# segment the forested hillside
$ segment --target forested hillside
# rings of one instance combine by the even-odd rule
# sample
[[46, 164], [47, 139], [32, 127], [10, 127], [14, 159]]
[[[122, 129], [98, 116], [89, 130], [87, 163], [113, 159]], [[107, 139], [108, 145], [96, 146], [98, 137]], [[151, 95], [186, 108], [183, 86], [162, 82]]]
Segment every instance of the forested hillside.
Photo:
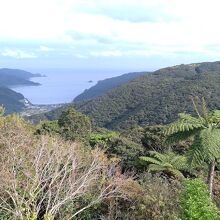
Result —
[[[180, 112], [186, 112], [194, 114], [194, 112], [191, 98], [196, 96], [205, 98], [210, 110], [220, 108], [220, 92], [219, 88], [220, 84], [220, 62], [190, 64], [164, 68], [138, 77], [113, 89], [102, 96], [91, 99], [92, 100], [83, 101], [72, 104], [77, 110], [89, 116], [92, 120], [93, 124], [102, 127], [113, 129], [126, 128], [138, 125], [166, 124], [175, 120]], [[31, 121], [37, 121], [46, 119], [53, 120], [58, 118], [63, 108], [61, 108], [45, 114], [30, 116]]]
[[74, 100], [74, 102], [84, 101], [86, 100], [93, 99], [93, 98], [101, 96], [105, 94], [111, 90], [133, 79], [138, 77], [139, 76], [147, 74], [147, 72], [133, 72], [135, 73], [131, 73], [123, 74], [123, 75], [99, 81], [96, 85], [86, 90], [81, 94], [77, 96]]
[[7, 114], [15, 112], [18, 112], [22, 110], [23, 110], [24, 106], [25, 108], [24, 100], [25, 102], [24, 97], [23, 95], [12, 90], [8, 88], [4, 87], [0, 87], [0, 105], [2, 105], [6, 108], [6, 112]]
[[36, 83], [29, 80], [29, 79], [33, 77], [38, 77], [42, 75], [38, 74], [33, 74], [29, 72], [21, 70], [15, 69], [11, 69], [4, 68], [0, 69], [0, 86], [8, 87], [9, 86], [26, 85], [39, 85], [39, 83]]
[[186, 65], [182, 65], [161, 69], [150, 74], [145, 75], [135, 79], [111, 91], [102, 97], [98, 97], [92, 100], [79, 103], [76, 106], [77, 110], [81, 111], [91, 117], [96, 125], [110, 128], [129, 127], [136, 124], [142, 125], [147, 124], [165, 124], [174, 121], [180, 112], [185, 112], [193, 113], [191, 98], [193, 96], [205, 97], [206, 100], [210, 109], [218, 108], [220, 103], [220, 92], [219, 88], [220, 84], [220, 62], [215, 62], [213, 63], [206, 63]]
[[36, 83], [29, 80], [30, 78], [37, 77], [41, 77], [41, 75], [39, 74], [33, 74], [29, 72], [21, 70], [15, 69], [11, 69], [3, 68], [1, 69], [0, 70], [0, 105], [3, 105], [6, 109], [6, 114], [12, 113], [14, 112], [18, 112], [22, 111], [25, 107], [25, 98], [23, 95], [12, 90], [11, 87], [24, 85], [27, 86], [36, 86], [40, 83]]

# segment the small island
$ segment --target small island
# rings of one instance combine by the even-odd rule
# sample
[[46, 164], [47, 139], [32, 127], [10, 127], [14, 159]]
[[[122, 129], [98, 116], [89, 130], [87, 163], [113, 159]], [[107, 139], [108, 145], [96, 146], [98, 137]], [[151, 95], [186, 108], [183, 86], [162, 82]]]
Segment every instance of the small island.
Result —
[[93, 81], [91, 80], [89, 80], [88, 83], [93, 83]]

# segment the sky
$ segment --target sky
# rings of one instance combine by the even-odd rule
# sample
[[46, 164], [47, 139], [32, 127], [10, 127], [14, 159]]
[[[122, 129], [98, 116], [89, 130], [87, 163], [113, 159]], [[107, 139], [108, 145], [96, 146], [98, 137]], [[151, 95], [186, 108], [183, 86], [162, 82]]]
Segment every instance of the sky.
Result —
[[167, 66], [186, 63], [220, 60], [220, 30], [219, 26], [220, 16], [219, 10], [220, 6], [220, 0], [97, 0], [0, 0], [0, 67], [17, 68], [50, 68], [101, 69], [152, 70]]

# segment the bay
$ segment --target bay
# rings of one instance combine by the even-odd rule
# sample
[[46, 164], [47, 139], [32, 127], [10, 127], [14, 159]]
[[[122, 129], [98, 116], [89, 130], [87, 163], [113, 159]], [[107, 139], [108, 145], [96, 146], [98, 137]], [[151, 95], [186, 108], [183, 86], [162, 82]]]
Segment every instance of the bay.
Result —
[[81, 94], [84, 90], [89, 88], [94, 85], [100, 80], [117, 76], [130, 71], [121, 70], [87, 70], [63, 69], [29, 69], [27, 70], [33, 73], [39, 73], [47, 77], [36, 77], [31, 79], [32, 81], [37, 82], [41, 84], [40, 86], [17, 86], [12, 89], [22, 94], [33, 104], [51, 104], [68, 103], [72, 101], [77, 95]]

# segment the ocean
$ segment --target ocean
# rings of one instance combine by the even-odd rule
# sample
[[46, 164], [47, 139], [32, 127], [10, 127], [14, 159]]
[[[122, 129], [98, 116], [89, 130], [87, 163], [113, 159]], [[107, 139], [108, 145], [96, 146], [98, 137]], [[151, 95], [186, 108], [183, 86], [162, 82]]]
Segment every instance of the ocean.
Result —
[[42, 84], [39, 86], [22, 86], [14, 87], [13, 90], [22, 94], [33, 104], [51, 104], [68, 103], [72, 101], [77, 95], [81, 94], [84, 90], [89, 88], [94, 85], [100, 80], [117, 76], [121, 75], [125, 73], [131, 72], [133, 71], [119, 70], [84, 70], [62, 69], [30, 69], [29, 71], [33, 73], [39, 73], [47, 77], [36, 77], [29, 80]]

